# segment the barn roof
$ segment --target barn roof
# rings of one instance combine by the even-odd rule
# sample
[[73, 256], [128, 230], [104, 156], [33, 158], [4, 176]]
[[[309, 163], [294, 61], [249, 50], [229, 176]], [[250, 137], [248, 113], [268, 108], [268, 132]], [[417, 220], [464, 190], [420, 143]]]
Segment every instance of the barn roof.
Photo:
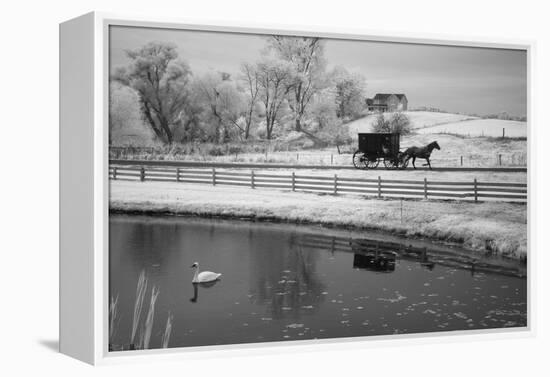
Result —
[[401, 93], [400, 94], [388, 93], [377, 93], [374, 98], [376, 100], [387, 100], [390, 96], [394, 95], [398, 97], [400, 101], [404, 99], [402, 98], [406, 98], [406, 95]]

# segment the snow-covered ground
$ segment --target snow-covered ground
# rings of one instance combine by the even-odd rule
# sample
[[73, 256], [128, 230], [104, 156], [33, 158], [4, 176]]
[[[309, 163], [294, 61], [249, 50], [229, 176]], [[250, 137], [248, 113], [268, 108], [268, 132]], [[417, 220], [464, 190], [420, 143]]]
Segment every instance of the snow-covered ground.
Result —
[[478, 136], [501, 137], [503, 134], [503, 129], [506, 137], [521, 138], [527, 137], [527, 122], [493, 119], [476, 119], [467, 121], [453, 122], [432, 126], [416, 130], [416, 132], [423, 134], [434, 134], [447, 133], [473, 137]]
[[[405, 111], [404, 113], [409, 117], [413, 129], [420, 129], [426, 127], [432, 127], [437, 125], [461, 122], [467, 120], [474, 120], [479, 118], [467, 115], [448, 113], [421, 111]], [[371, 114], [367, 116], [348, 123], [349, 130], [352, 137], [355, 137], [357, 133], [368, 132], [372, 132], [372, 125], [377, 118], [377, 114]], [[385, 117], [388, 118], [392, 113], [384, 113]]]
[[[252, 190], [248, 188], [160, 182], [110, 181], [110, 209], [118, 211], [153, 213], [192, 214], [206, 216], [225, 216], [239, 218], [268, 219], [292, 222], [307, 222], [360, 229], [370, 228], [410, 236], [462, 243], [464, 247], [482, 252], [488, 249], [517, 258], [526, 254], [527, 248], [526, 205], [495, 202], [480, 203], [429, 201], [408, 201], [369, 199], [353, 196], [340, 195], [336, 196], [275, 190]], [[403, 207], [401, 218], [401, 203]]]
[[[401, 137], [401, 150], [411, 146], [423, 146], [436, 139], [442, 150], [435, 150], [432, 155], [433, 166], [444, 167], [505, 167], [518, 166], [525, 167], [527, 162], [526, 140], [483, 137], [471, 138], [448, 134], [419, 133]], [[179, 156], [178, 159], [184, 161], [205, 161], [231, 163], [235, 162], [246, 163], [266, 163], [320, 165], [352, 166], [352, 153], [338, 154], [335, 147], [312, 150], [269, 152], [267, 156], [263, 153], [244, 153], [237, 155], [209, 156], [206, 160], [197, 155]], [[162, 156], [166, 160], [172, 160], [171, 156]], [[356, 140], [351, 148], [356, 149], [357, 145]], [[379, 171], [384, 168], [380, 165]], [[350, 145], [345, 148], [350, 150]]]
[[[430, 181], [463, 181], [472, 182], [475, 178], [479, 181], [486, 182], [527, 183], [527, 174], [522, 172], [496, 172], [474, 171], [470, 172], [454, 171], [441, 172], [439, 171], [417, 170], [410, 169], [404, 170], [387, 170], [380, 166], [377, 170], [369, 170], [307, 169], [294, 170], [297, 175], [309, 175], [331, 177], [337, 173], [338, 177], [375, 179], [379, 176], [383, 179], [406, 180], [413, 180], [422, 181], [425, 177]], [[264, 173], [275, 174], [288, 177], [291, 175], [292, 169], [253, 169], [257, 173]], [[249, 172], [251, 169], [215, 169], [220, 172], [227, 170], [228, 171]], [[418, 165], [422, 165], [422, 160], [418, 160]]]
[[[410, 146], [423, 146], [428, 144], [433, 141], [437, 141], [441, 149], [433, 151], [431, 158], [432, 166], [447, 167], [460, 166], [461, 156], [463, 167], [499, 167], [501, 163], [504, 166], [521, 166], [525, 167], [527, 164], [527, 143], [525, 140], [509, 139], [496, 139], [484, 137], [474, 138], [467, 138], [454, 135], [444, 134], [425, 133], [425, 134], [408, 135], [401, 138], [401, 148], [404, 149]], [[420, 160], [422, 164], [425, 161]]]
[[[479, 136], [498, 137], [502, 137], [503, 127], [505, 130], [505, 136], [516, 138], [527, 136], [527, 123], [525, 122], [495, 119], [483, 119], [471, 116], [458, 114], [420, 111], [407, 111], [403, 113], [410, 118], [412, 128], [418, 133], [423, 134], [438, 134], [445, 133], [475, 137]], [[357, 133], [368, 132], [372, 132], [372, 125], [377, 117], [376, 113], [367, 116], [348, 123], [349, 131], [352, 137], [356, 137]], [[387, 119], [392, 113], [384, 113]]]

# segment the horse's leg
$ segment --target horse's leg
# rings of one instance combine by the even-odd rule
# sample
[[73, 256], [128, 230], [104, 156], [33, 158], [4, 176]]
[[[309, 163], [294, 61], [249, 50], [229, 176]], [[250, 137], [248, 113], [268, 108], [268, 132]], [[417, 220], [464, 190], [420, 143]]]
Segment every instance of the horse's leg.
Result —
[[416, 157], [417, 156], [413, 156], [412, 159], [413, 168], [416, 169], [415, 163]]
[[432, 170], [432, 169], [429, 158], [426, 158], [428, 165], [430, 170]]

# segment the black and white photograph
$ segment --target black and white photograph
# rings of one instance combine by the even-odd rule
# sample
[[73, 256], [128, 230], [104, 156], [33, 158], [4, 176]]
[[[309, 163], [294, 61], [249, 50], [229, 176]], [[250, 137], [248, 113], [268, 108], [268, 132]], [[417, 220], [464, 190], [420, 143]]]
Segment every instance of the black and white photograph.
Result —
[[108, 348], [110, 352], [171, 348], [369, 337], [523, 330], [528, 328], [528, 102], [528, 55], [526, 49], [403, 42], [325, 36], [255, 33], [110, 25], [108, 32], [108, 152], [109, 166], [108, 295], [109, 305]]

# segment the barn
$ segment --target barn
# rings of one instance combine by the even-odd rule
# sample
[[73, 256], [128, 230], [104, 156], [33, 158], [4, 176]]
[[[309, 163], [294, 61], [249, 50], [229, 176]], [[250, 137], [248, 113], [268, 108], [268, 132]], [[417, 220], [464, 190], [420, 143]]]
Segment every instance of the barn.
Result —
[[406, 111], [408, 106], [408, 102], [407, 98], [405, 94], [382, 93], [378, 93], [371, 99], [367, 99], [367, 106], [369, 111], [391, 112], [400, 111]]

